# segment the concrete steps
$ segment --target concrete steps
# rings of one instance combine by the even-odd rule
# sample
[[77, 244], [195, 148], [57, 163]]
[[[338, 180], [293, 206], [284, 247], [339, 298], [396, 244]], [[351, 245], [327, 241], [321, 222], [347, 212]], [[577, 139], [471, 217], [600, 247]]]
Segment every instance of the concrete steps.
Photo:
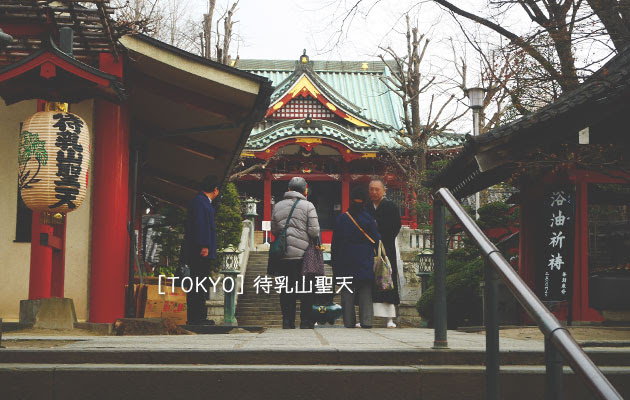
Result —
[[[28, 349], [10, 348], [0, 349], [0, 366], [9, 364], [158, 364], [249, 365], [341, 365], [392, 366], [414, 365], [453, 366], [480, 366], [485, 363], [486, 351], [474, 350], [396, 349], [380, 350], [351, 350], [331, 349], [318, 350], [274, 349], [245, 349], [213, 350], [192, 348], [171, 350], [158, 349], [154, 350], [109, 347], [94, 349], [34, 348]], [[540, 366], [544, 364], [544, 353], [540, 351], [515, 350], [502, 352], [500, 356], [501, 366]], [[630, 367], [630, 353], [627, 349], [619, 350], [587, 350], [586, 352], [596, 365], [611, 367]], [[217, 335], [208, 336], [208, 340], [217, 339]]]
[[[7, 364], [0, 366], [0, 384], [3, 389], [3, 398], [48, 400], [61, 399], [188, 399], [373, 399], [437, 399], [477, 400], [485, 398], [485, 379], [483, 367], [432, 366], [403, 366], [391, 367], [369, 366], [323, 366], [223, 365], [204, 365], [86, 364], [79, 365], [65, 364]], [[501, 398], [514, 400], [542, 399], [544, 391], [544, 367], [504, 367], [501, 372]], [[580, 380], [567, 370], [564, 381], [565, 398], [580, 400], [593, 398]], [[628, 367], [604, 368], [604, 373], [619, 388], [628, 387]], [[621, 390], [623, 395], [629, 392]]]
[[[485, 397], [484, 351], [391, 350], [387, 351], [341, 351], [335, 350], [315, 351], [241, 350], [211, 351], [190, 349], [169, 351], [123, 350], [109, 348], [94, 350], [35, 349], [31, 350], [7, 349], [0, 350], [0, 385], [3, 399], [157, 399], [336, 399], [480, 399]], [[542, 352], [514, 351], [501, 354], [501, 399], [543, 399], [545, 372]], [[628, 352], [598, 352], [590, 352], [595, 361], [624, 397], [630, 396], [630, 362]], [[565, 399], [592, 399], [584, 384], [569, 369], [565, 368]]]
[[[268, 294], [261, 291], [257, 294], [254, 285], [256, 277], [266, 275], [267, 270], [268, 256], [268, 252], [252, 252], [249, 257], [247, 271], [244, 280], [244, 291], [239, 297], [235, 315], [239, 325], [250, 326], [261, 326], [269, 328], [278, 328], [282, 326], [282, 318], [279, 294], [272, 290]], [[373, 323], [373, 327], [378, 328], [384, 328], [386, 325], [386, 320], [382, 318], [374, 318]], [[296, 310], [296, 327], [300, 325], [300, 303], [298, 300]], [[340, 295], [335, 295], [333, 301], [340, 304]], [[341, 319], [339, 319], [336, 324], [342, 324]], [[356, 314], [358, 319], [358, 307], [356, 307]]]
[[[256, 326], [261, 326], [269, 328], [282, 327], [282, 318], [279, 294], [272, 290], [268, 293], [261, 292], [257, 293], [254, 284], [256, 277], [261, 276], [266, 276], [268, 259], [268, 253], [264, 252], [255, 252], [250, 253], [246, 275], [244, 279], [244, 293], [239, 296], [235, 315], [239, 325]], [[300, 322], [299, 313], [299, 300], [296, 309], [296, 324], [298, 327]]]

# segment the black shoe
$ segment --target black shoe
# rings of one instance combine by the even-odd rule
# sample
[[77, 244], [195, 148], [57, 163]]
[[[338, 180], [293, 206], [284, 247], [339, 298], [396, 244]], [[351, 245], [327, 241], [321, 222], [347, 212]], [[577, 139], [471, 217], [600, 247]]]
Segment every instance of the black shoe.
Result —
[[370, 329], [373, 327], [370, 325], [361, 325], [361, 328], [366, 329]]
[[302, 321], [300, 324], [300, 329], [314, 329], [314, 323], [309, 321]]
[[287, 319], [283, 319], [282, 328], [285, 329], [295, 329], [295, 324], [289, 320]]
[[215, 325], [215, 321], [214, 320], [206, 319], [205, 320], [191, 321], [187, 321], [187, 325]]

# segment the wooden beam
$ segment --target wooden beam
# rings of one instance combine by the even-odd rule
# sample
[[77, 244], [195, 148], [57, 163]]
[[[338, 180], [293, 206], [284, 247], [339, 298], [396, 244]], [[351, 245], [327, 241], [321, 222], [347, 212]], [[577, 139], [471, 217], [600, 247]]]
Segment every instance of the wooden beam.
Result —
[[144, 89], [157, 95], [168, 99], [177, 103], [185, 104], [193, 108], [224, 116], [231, 121], [235, 121], [247, 117], [248, 109], [234, 104], [227, 103], [211, 97], [183, 88], [174, 85], [141, 73], [135, 71], [131, 73], [130, 80], [141, 86]]
[[185, 137], [166, 137], [159, 140], [161, 141], [170, 144], [181, 150], [207, 159], [214, 160], [221, 156], [225, 152], [212, 145], [196, 140]]
[[201, 141], [184, 136], [170, 136], [159, 129], [141, 121], [134, 120], [132, 124], [132, 131], [139, 132], [145, 146], [147, 141], [154, 140], [171, 145], [183, 151], [206, 159], [215, 160], [225, 154], [225, 152], [217, 147]]
[[173, 175], [163, 171], [158, 170], [154, 168], [143, 168], [140, 172], [141, 175], [148, 178], [157, 180], [164, 183], [189, 191], [196, 192], [200, 191], [200, 183], [192, 181], [188, 178], [180, 177]]
[[167, 197], [163, 194], [155, 194], [154, 192], [150, 192], [145, 190], [142, 193], [156, 200], [182, 208], [185, 208], [185, 205], [169, 200], [168, 200], [163, 197]]
[[54, 249], [59, 251], [63, 249], [63, 243], [62, 239], [58, 237], [53, 235], [49, 235], [48, 233], [40, 233], [40, 245], [50, 247]]

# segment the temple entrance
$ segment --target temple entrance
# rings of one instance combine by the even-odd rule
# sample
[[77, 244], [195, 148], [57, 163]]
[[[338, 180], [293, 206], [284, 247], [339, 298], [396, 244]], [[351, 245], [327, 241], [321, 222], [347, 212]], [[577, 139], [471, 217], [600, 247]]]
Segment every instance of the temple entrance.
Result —
[[315, 181], [313, 182], [309, 182], [309, 191], [308, 200], [314, 204], [319, 218], [319, 222], [321, 230], [333, 230], [336, 218], [341, 212], [341, 183], [332, 181]]
[[[307, 180], [309, 188], [308, 200], [314, 204], [319, 218], [319, 222], [321, 230], [333, 230], [336, 217], [341, 211], [341, 183], [332, 181], [311, 181]], [[284, 194], [287, 190], [288, 181], [272, 181], [272, 195], [275, 204], [284, 198]]]

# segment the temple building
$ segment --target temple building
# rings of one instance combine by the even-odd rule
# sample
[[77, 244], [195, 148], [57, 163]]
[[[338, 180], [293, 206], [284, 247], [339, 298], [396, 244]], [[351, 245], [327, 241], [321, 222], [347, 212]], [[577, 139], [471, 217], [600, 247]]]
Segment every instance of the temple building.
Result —
[[[262, 221], [270, 221], [273, 203], [281, 200], [291, 177], [303, 176], [309, 184], [309, 199], [316, 207], [322, 229], [322, 241], [329, 242], [336, 215], [348, 209], [350, 192], [355, 185], [366, 185], [375, 177], [384, 179], [388, 187], [387, 196], [398, 204], [404, 225], [417, 226], [412, 199], [413, 195], [405, 184], [402, 171], [396, 170], [393, 163], [388, 159], [387, 150], [402, 151], [397, 133], [403, 126], [401, 100], [381, 81], [391, 75], [391, 68], [382, 61], [363, 62], [351, 61], [311, 61], [306, 52], [297, 60], [240, 60], [237, 67], [241, 69], [270, 79], [275, 87], [265, 119], [254, 127], [242, 153], [241, 171], [250, 172], [238, 176], [237, 186], [241, 194], [259, 199], [257, 229], [262, 229]], [[429, 161], [460, 150], [464, 135], [444, 134], [429, 140]]]
[[[630, 96], [630, 49], [626, 48], [615, 56], [574, 90], [564, 93], [556, 101], [528, 115], [475, 137], [469, 137], [464, 148], [429, 184], [435, 189], [448, 188], [456, 198], [464, 198], [500, 182], [509, 181], [520, 190], [512, 199], [520, 207], [518, 271], [521, 277], [555, 315], [562, 321], [624, 323], [630, 321], [630, 175], [628, 159], [630, 141], [624, 128], [630, 122], [627, 107]], [[530, 322], [529, 317], [523, 315], [523, 321]]]
[[[144, 195], [174, 204], [186, 204], [197, 192], [205, 174], [215, 174], [223, 181], [237, 161], [253, 125], [265, 116], [272, 87], [267, 79], [192, 54], [141, 34], [131, 34], [115, 20], [108, 0], [80, 2], [0, 2], [0, 212], [3, 222], [0, 232], [0, 273], [3, 278], [0, 318], [33, 324], [40, 301], [52, 298], [72, 298], [76, 320], [108, 324], [125, 315], [135, 315], [133, 292], [136, 233], [139, 229], [142, 204], [137, 200]], [[56, 210], [59, 204], [67, 205], [71, 212]]]

